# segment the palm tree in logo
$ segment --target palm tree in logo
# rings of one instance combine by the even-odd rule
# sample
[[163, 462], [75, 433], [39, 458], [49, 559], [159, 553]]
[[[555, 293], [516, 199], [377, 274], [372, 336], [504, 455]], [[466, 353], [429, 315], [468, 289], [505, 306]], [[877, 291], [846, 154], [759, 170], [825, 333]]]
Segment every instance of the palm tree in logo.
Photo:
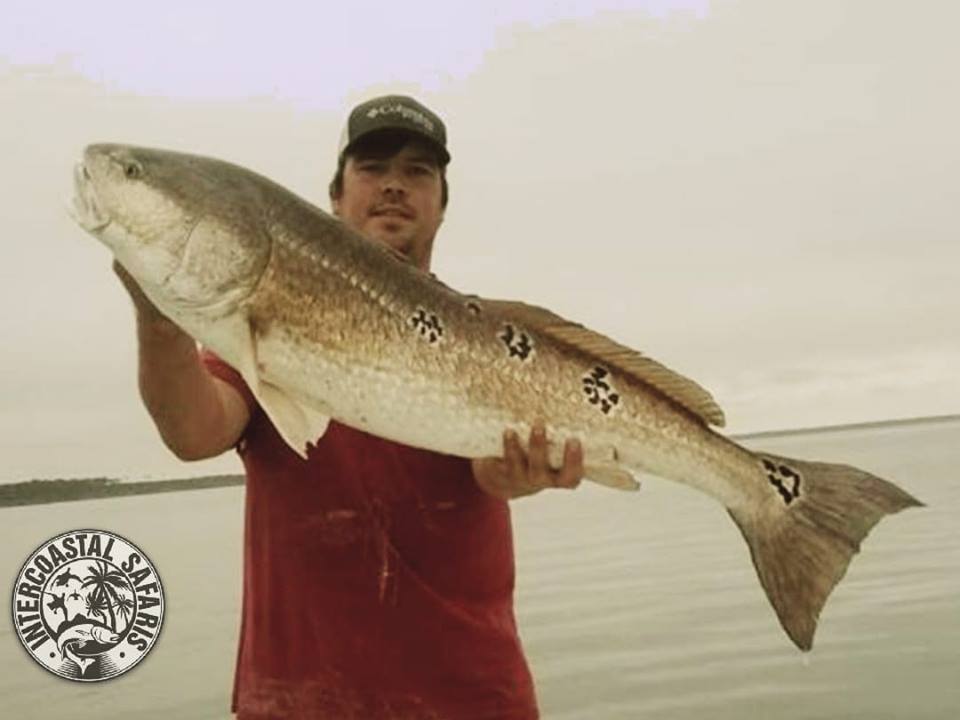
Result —
[[109, 608], [108, 604], [99, 596], [94, 593], [91, 593], [86, 596], [85, 600], [88, 619], [94, 615], [98, 616], [106, 625], [107, 612]]
[[133, 615], [134, 605], [133, 600], [122, 594], [116, 602], [116, 608], [124, 623], [126, 625], [128, 618]]
[[88, 598], [88, 603], [92, 602], [98, 608], [105, 609], [111, 630], [116, 631], [116, 617], [112, 607], [120, 600], [119, 590], [130, 589], [129, 583], [120, 571], [107, 565], [105, 561], [97, 561], [95, 566], [88, 568], [89, 572], [83, 581], [81, 587], [92, 586], [92, 590]]

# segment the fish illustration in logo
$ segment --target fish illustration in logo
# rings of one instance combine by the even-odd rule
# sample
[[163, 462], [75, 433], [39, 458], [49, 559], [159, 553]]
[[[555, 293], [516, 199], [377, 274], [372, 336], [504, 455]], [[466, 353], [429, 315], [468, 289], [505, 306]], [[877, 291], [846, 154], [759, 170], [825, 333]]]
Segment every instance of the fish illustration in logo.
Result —
[[79, 655], [77, 651], [82, 651], [91, 641], [103, 645], [110, 645], [117, 642], [120, 638], [119, 634], [112, 631], [107, 627], [87, 622], [72, 626], [63, 631], [57, 639], [57, 647], [63, 659], [70, 659], [80, 667], [81, 676], [86, 672], [87, 668], [97, 660], [96, 656]]

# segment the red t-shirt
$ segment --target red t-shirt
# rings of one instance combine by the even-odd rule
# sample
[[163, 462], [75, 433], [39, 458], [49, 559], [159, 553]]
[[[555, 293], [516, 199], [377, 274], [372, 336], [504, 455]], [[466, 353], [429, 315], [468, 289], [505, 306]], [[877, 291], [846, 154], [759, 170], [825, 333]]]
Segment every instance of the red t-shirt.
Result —
[[242, 392], [252, 416], [237, 448], [246, 468], [246, 493], [242, 619], [232, 707], [239, 720], [435, 720], [530, 720], [538, 717], [532, 680], [517, 631], [513, 610], [514, 562], [509, 505], [484, 493], [474, 482], [469, 461], [397, 444], [333, 422], [304, 461], [287, 446], [258, 405], [239, 374], [210, 352], [202, 354], [207, 369]]

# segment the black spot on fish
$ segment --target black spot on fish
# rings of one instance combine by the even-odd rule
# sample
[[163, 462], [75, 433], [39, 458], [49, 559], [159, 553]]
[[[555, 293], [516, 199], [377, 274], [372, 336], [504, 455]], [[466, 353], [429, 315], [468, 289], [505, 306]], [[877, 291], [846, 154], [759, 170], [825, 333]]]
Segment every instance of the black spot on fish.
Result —
[[418, 308], [409, 320], [410, 325], [419, 333], [420, 337], [432, 344], [436, 343], [443, 336], [444, 330], [439, 318], [436, 314], [428, 312], [422, 308]]
[[786, 465], [773, 463], [765, 459], [762, 459], [768, 481], [777, 491], [787, 506], [800, 497], [801, 476], [798, 472]]
[[582, 378], [583, 390], [589, 403], [597, 405], [604, 414], [608, 414], [620, 403], [620, 395], [616, 392], [612, 392], [613, 388], [606, 380], [609, 376], [609, 371], [597, 365], [588, 375]]
[[518, 358], [522, 361], [529, 358], [533, 350], [533, 343], [530, 337], [524, 332], [515, 329], [513, 325], [507, 324], [504, 328], [503, 332], [498, 336], [504, 343], [508, 350], [509, 357], [514, 357]]

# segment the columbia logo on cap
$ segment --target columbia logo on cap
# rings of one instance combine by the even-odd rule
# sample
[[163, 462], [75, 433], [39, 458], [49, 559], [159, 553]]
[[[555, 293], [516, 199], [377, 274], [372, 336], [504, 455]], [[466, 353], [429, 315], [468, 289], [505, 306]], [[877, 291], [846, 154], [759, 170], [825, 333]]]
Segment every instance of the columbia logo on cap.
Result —
[[398, 114], [404, 118], [423, 126], [430, 133], [434, 133], [434, 125], [427, 116], [417, 110], [398, 103], [391, 105], [386, 104], [374, 107], [367, 111], [366, 117], [370, 119], [374, 119], [381, 115]]

